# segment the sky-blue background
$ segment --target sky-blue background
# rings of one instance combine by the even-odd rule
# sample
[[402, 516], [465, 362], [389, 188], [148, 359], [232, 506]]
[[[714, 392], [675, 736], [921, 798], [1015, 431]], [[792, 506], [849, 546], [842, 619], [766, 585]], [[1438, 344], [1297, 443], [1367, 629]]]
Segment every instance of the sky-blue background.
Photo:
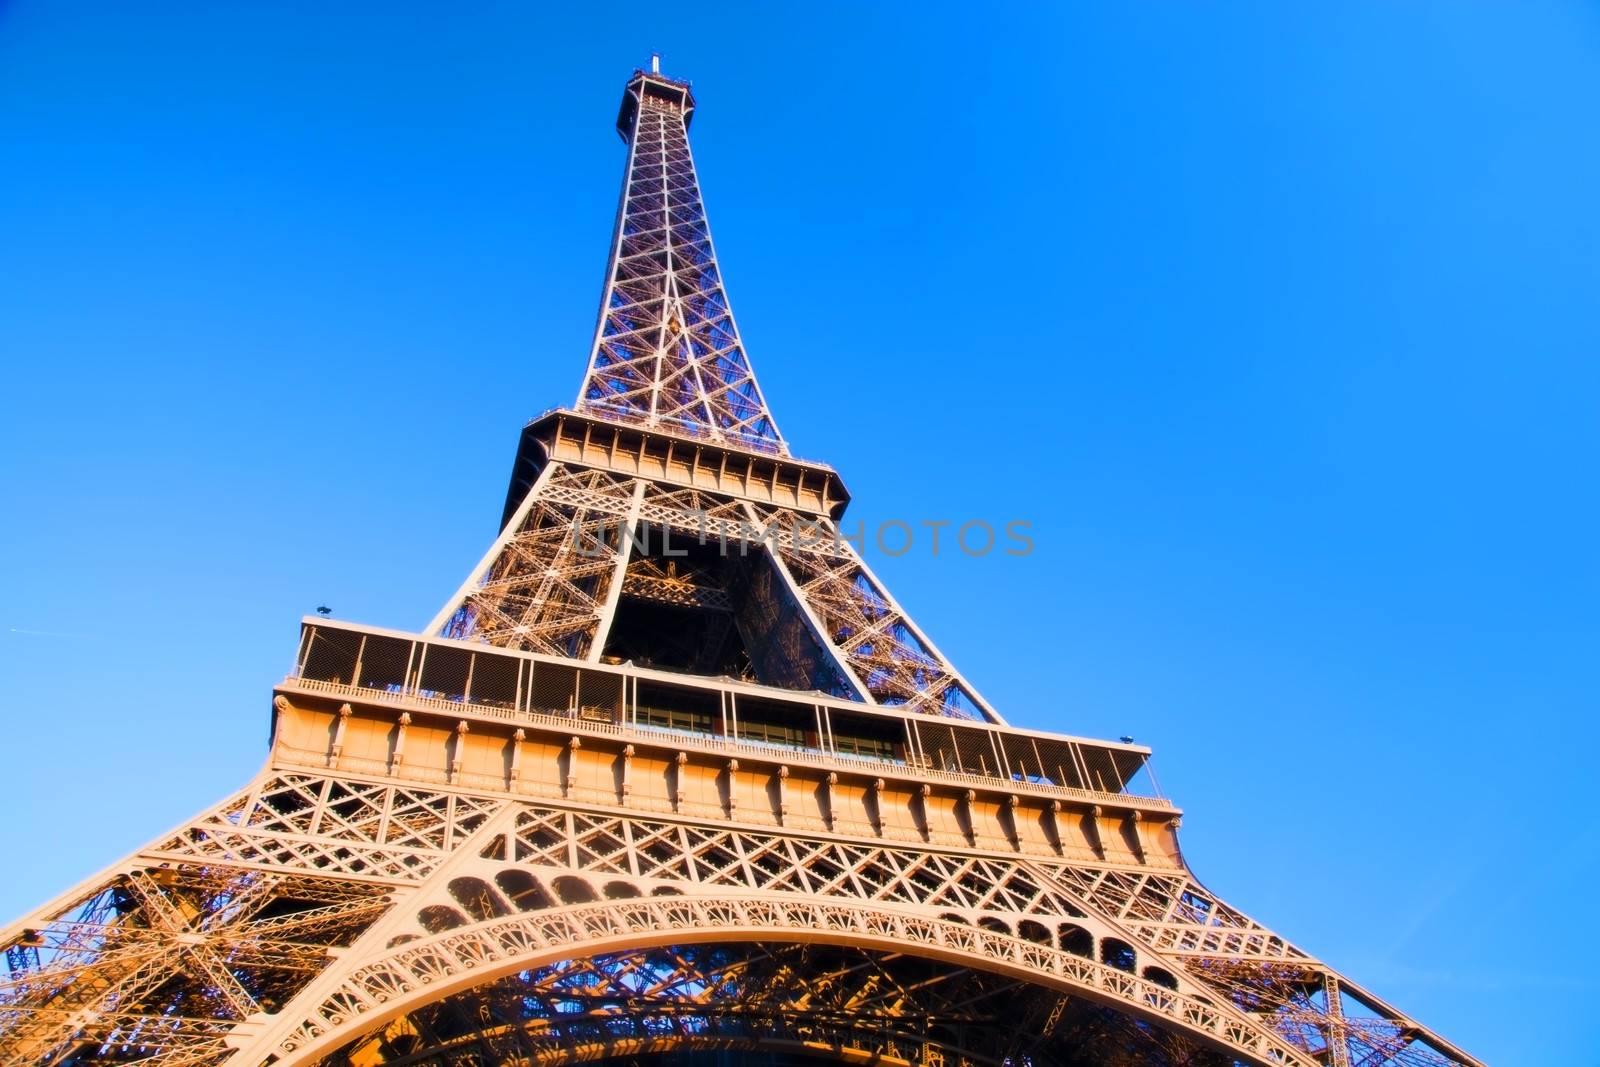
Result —
[[1209, 886], [1492, 1063], [1595, 1062], [1594, 957], [1597, 530], [1600, 9], [1585, 3], [1094, 4], [1004, 9], [649, 5], [548, 13], [519, 5], [377, 5], [330, 18], [315, 5], [47, 4], [0, 4], [0, 357], [4, 360], [0, 740], [9, 810], [0, 822], [0, 914], [17, 915], [243, 783], [264, 757], [270, 685], [291, 666], [298, 617], [324, 601], [342, 618], [405, 628], [424, 624], [491, 540], [520, 422], [574, 395], [587, 354], [624, 152], [611, 126], [624, 77], [654, 49], [698, 90], [695, 146], [732, 301], [777, 420], [797, 452], [841, 469], [863, 519], [1031, 520], [1038, 549], [1029, 558], [873, 557], [895, 595], [1013, 723], [1152, 743], [1163, 787], [1185, 808], [1185, 853]]

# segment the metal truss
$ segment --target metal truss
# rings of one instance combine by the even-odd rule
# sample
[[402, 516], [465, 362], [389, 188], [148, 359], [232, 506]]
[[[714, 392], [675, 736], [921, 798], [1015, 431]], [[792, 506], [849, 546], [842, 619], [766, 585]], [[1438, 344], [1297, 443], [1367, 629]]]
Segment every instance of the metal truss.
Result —
[[1032, 984], [897, 953], [813, 944], [746, 943], [672, 946], [567, 961], [494, 981], [409, 1012], [327, 1058], [331, 1067], [362, 1064], [557, 1063], [688, 1050], [789, 1051], [888, 1064], [940, 1063], [952, 1067], [1010, 1064], [1222, 1064], [1225, 1058], [1181, 1036], [1130, 1020], [1089, 1001], [1044, 991]]
[[[504, 647], [591, 659], [599, 658], [620, 597], [628, 591], [714, 610], [732, 607], [723, 593], [710, 591], [702, 579], [691, 596], [675, 569], [674, 586], [660, 581], [673, 560], [649, 555], [651, 545], [713, 545], [722, 553], [771, 559], [785, 599], [801, 606], [810, 635], [828, 654], [836, 686], [823, 687], [864, 701], [957, 718], [1003, 722], [897, 604], [831, 520], [620, 473], [551, 462], [545, 468], [515, 515], [468, 581], [435, 620], [435, 629], [446, 637], [481, 640]], [[812, 688], [816, 670], [786, 671]]]
[[894, 600], [832, 520], [809, 520], [795, 513], [751, 506], [752, 513], [764, 524], [794, 532], [776, 548], [785, 573], [821, 625], [827, 639], [878, 703], [902, 706], [925, 713], [996, 722], [1004, 721], [960, 675]]
[[23, 930], [7, 949], [8, 974], [0, 982], [0, 1063], [35, 1063], [151, 1061], [174, 1065], [214, 1063], [229, 1052], [225, 1038], [250, 1016], [282, 1007], [390, 904], [381, 890], [361, 883], [222, 867], [171, 865], [126, 869], [52, 921]]
[[766, 451], [786, 452], [743, 349], [718, 268], [687, 136], [694, 103], [686, 85], [640, 74], [627, 89], [629, 117], [619, 126], [629, 144], [629, 159], [600, 318], [588, 370], [577, 401], [580, 410], [693, 435], [703, 435]]
[[630, 562], [624, 578], [623, 595], [675, 606], [695, 607], [726, 614], [733, 610], [732, 599], [724, 585], [700, 568], [671, 559], [662, 560], [650, 557], [641, 557]]
[[900, 952], [963, 969], [977, 966], [981, 971], [1062, 993], [1078, 994], [1258, 1062], [1310, 1067], [1315, 1061], [1239, 1012], [1074, 953], [951, 919], [921, 916], [857, 902], [839, 903], [799, 897], [742, 898], [721, 896], [616, 900], [498, 916], [414, 942], [404, 942], [375, 961], [353, 970], [326, 994], [274, 1047], [279, 1058], [323, 1057], [366, 1028], [439, 996], [507, 975], [553, 965], [567, 958], [656, 945], [765, 943], [775, 940]]
[[512, 511], [495, 543], [428, 629], [450, 640], [317, 623], [307, 633], [297, 674], [276, 691], [272, 757], [247, 787], [0, 932], [0, 1064], [68, 1067], [104, 1063], [183, 1067], [556, 1064], [721, 1050], [928, 1067], [1251, 1064], [1260, 1067], [1474, 1067], [1473, 1058], [1201, 887], [1177, 850], [1177, 809], [1127, 790], [1148, 750], [1009, 729], [894, 601], [837, 526], [848, 496], [832, 469], [789, 458], [749, 367], [722, 286], [686, 137], [694, 102], [686, 84], [640, 72], [628, 84], [620, 121], [630, 156], [596, 340], [577, 407], [530, 422], [519, 450]]
[[1188, 978], [1227, 997], [1287, 1036], [1293, 1045], [1348, 1063], [1440, 1064], [1461, 1062], [1459, 1053], [1431, 1045], [1419, 1026], [1363, 991], [1364, 1004], [1343, 993], [1337, 973], [1207, 892], [1184, 873], [1172, 873], [1059, 862], [936, 852], [808, 837], [689, 826], [659, 820], [524, 808], [508, 837], [491, 845], [484, 857], [575, 868], [593, 876], [639, 877], [694, 885], [699, 891], [782, 892], [812, 897], [861, 897], [885, 905], [918, 907], [1028, 939], [1076, 945], [1105, 958], [1107, 942], [1128, 948], [1122, 964], [1160, 982]]
[[[0, 1062], [171, 1064], [517, 1062], [483, 1057], [492, 1048], [545, 1062], [672, 1048], [851, 1048], [894, 1061], [1079, 1063], [1311, 1063], [1431, 1065], [1473, 1062], [1202, 889], [1182, 873], [869, 840], [511, 798], [285, 768], [266, 771], [250, 787], [3, 934], [10, 973], [0, 984]], [[997, 1046], [994, 1004], [1004, 1002], [1018, 1042]], [[617, 983], [651, 981], [628, 994], [631, 1012], [616, 1012]], [[915, 995], [890, 993], [917, 974]]]
[[585, 659], [597, 651], [595, 639], [602, 616], [614, 605], [618, 568], [627, 561], [623, 536], [643, 484], [604, 471], [548, 466], [489, 555], [447, 611], [438, 629], [444, 636], [481, 639], [500, 646]]
[[430, 789], [409, 784], [339, 778], [291, 771], [263, 775], [249, 788], [158, 841], [145, 854], [156, 862], [316, 873], [386, 885], [409, 882], [428, 876], [505, 805], [500, 799]]

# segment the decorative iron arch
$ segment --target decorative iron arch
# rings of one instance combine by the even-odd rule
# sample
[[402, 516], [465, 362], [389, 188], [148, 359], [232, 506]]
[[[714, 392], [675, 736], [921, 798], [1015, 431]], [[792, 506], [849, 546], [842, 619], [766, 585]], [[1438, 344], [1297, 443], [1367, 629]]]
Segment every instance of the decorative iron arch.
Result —
[[[765, 1052], [794, 1054], [797, 1062], [833, 1062], [859, 1064], [869, 1056], [874, 1064], [886, 1067], [919, 1062], [876, 1052], [876, 1044], [844, 1044], [832, 1047], [775, 1039], [688, 1034], [646, 1038], [636, 1040], [599, 1038], [566, 1042], [563, 1047], [540, 1051], [517, 1060], [519, 1067], [560, 1067], [567, 1064], [605, 1062], [621, 1058], [634, 1063], [637, 1057], [689, 1052]], [[929, 1044], [929, 1049], [938, 1051], [940, 1060], [948, 1065], [962, 1062], [985, 1063], [965, 1056], [964, 1052]], [[429, 1049], [426, 1056], [414, 1055], [391, 1061], [398, 1067], [410, 1067], [431, 1062], [432, 1053], [440, 1050]], [[481, 1040], [473, 1037], [461, 1043], [469, 1046]]]
[[[593, 991], [597, 983], [643, 972], [676, 971], [682, 986], [697, 983], [726, 987], [715, 965], [766, 953], [770, 946], [709, 946], [699, 955], [683, 948], [645, 950], [572, 961], [530, 974], [513, 975], [472, 988], [379, 1026], [320, 1062], [325, 1067], [384, 1064], [390, 1067], [435, 1067], [475, 1063], [531, 1065], [581, 1063], [700, 1051], [762, 1052], [809, 1060], [883, 1064], [940, 1062], [949, 1067], [1002, 1067], [1007, 1043], [992, 1027], [919, 1028], [916, 1018], [893, 1019], [871, 1011], [836, 1014], [774, 1010], [773, 999], [756, 994], [736, 1001], [688, 1002], [671, 996], [644, 999], [623, 995], [577, 1014], [557, 1007], [563, 990]], [[770, 993], [780, 985], [769, 970], [751, 979]], [[768, 957], [790, 963], [802, 946], [786, 946]], [[998, 1005], [1004, 997], [1011, 984], [995, 981], [989, 998]], [[860, 950], [840, 950], [852, 969], [861, 968], [855, 958], [870, 955]], [[958, 984], [955, 995], [972, 1000], [971, 982]], [[544, 1014], [526, 1011], [530, 1002], [549, 1005]], [[850, 993], [861, 992], [879, 974], [873, 973]], [[831, 977], [807, 973], [826, 982]]]
[[607, 901], [492, 918], [398, 946], [377, 960], [351, 971], [304, 1016], [284, 1020], [262, 1034], [263, 1045], [241, 1051], [240, 1063], [254, 1050], [281, 1067], [310, 1066], [379, 1026], [428, 1003], [504, 977], [576, 959], [651, 947], [759, 942], [818, 944], [896, 953], [979, 970], [1093, 1002], [1189, 1038], [1240, 1060], [1269, 1067], [1315, 1067], [1315, 1061], [1238, 1011], [1057, 948], [955, 922], [866, 902], [770, 897], [673, 897]]

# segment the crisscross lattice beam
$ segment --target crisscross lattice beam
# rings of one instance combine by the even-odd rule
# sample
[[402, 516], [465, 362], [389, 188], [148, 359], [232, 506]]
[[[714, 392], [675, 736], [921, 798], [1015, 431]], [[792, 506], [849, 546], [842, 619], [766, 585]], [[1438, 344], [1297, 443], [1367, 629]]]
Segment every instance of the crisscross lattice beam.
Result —
[[378, 960], [352, 970], [275, 1046], [280, 1059], [304, 1061], [328, 1055], [355, 1037], [424, 1004], [503, 976], [556, 965], [571, 958], [666, 944], [714, 945], [777, 942], [901, 952], [1084, 998], [1261, 1064], [1312, 1067], [1316, 1061], [1239, 1012], [1065, 950], [945, 919], [918, 916], [862, 903], [835, 903], [803, 898], [684, 898], [615, 901], [498, 917], [398, 947]]
[[1173, 1032], [1145, 1025], [1086, 1001], [966, 968], [954, 968], [902, 954], [803, 944], [747, 943], [711, 946], [677, 946], [575, 959], [477, 987], [411, 1012], [324, 1060], [330, 1067], [375, 1064], [447, 1066], [474, 1054], [487, 1063], [565, 1063], [660, 1052], [720, 1049], [794, 1051], [851, 1062], [943, 1064], [954, 1067], [1030, 1062], [1041, 1067], [1090, 1061], [1108, 1065], [1219, 1065], [1225, 1058]]
[[694, 105], [686, 86], [642, 73], [630, 83], [629, 161], [597, 332], [577, 407], [594, 414], [727, 441], [765, 451], [787, 453], [745, 354], [722, 282], [687, 137], [687, 119]]
[[[887, 708], [1002, 722], [889, 595], [836, 525], [848, 497], [831, 469], [789, 458], [753, 376], [723, 290], [686, 134], [694, 103], [686, 85], [640, 71], [629, 83], [620, 122], [630, 153], [601, 314], [578, 407], [525, 430], [510, 522], [429, 631], [547, 655], [506, 657], [451, 642], [329, 627], [310, 630], [299, 675], [276, 695], [272, 760], [246, 788], [0, 932], [0, 1063], [68, 1067], [97, 1063], [197, 1067], [541, 1064], [712, 1050], [757, 1050], [880, 1064], [1333, 1067], [1472, 1067], [1472, 1058], [1201, 887], [1177, 850], [1171, 805], [1124, 796], [1117, 754], [1100, 754], [1117, 789], [1091, 770], [1087, 742], [903, 716]], [[693, 556], [643, 546], [663, 532], [696, 542]], [[721, 678], [684, 687], [668, 671]]]

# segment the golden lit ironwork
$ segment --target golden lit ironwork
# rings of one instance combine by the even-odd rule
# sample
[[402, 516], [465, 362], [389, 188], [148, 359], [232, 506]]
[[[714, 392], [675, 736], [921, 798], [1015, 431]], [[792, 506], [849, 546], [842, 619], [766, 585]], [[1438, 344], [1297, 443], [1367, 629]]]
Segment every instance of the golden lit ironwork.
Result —
[[275, 690], [270, 759], [244, 789], [0, 932], [0, 1063], [45, 1065], [545, 1064], [719, 1050], [890, 1064], [1434, 1065], [1476, 1062], [1440, 1037], [1203, 889], [1178, 851], [1179, 809], [1152, 789], [1146, 748], [1008, 726], [897, 605], [838, 527], [848, 496], [834, 470], [790, 456], [756, 383], [723, 290], [686, 135], [695, 104], [688, 85], [641, 70], [628, 83], [619, 125], [630, 151], [600, 323], [576, 408], [548, 413], [524, 429], [501, 535], [425, 634], [401, 633], [308, 616], [294, 670]]

